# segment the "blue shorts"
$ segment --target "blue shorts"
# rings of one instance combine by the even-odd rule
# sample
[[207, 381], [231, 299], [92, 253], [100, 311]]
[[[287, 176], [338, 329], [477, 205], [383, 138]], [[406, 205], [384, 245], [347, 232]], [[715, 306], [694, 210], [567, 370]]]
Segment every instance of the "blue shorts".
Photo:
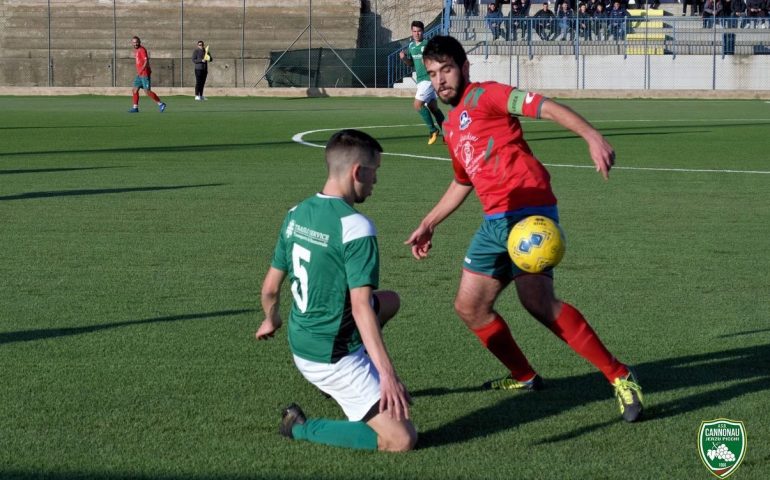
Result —
[[[506, 213], [505, 215], [485, 219], [473, 237], [464, 259], [464, 269], [475, 273], [495, 278], [506, 284], [517, 276], [526, 273], [517, 267], [510, 258], [507, 248], [507, 242], [510, 231], [516, 223], [527, 216], [540, 215], [550, 218], [558, 223], [558, 210], [556, 206], [547, 206], [545, 207], [530, 207]], [[541, 273], [549, 276], [553, 276], [552, 267]]]
[[133, 87], [142, 89], [142, 88], [146, 90], [147, 91], [151, 89], [151, 82], [150, 77], [146, 77], [136, 76], [133, 83]]

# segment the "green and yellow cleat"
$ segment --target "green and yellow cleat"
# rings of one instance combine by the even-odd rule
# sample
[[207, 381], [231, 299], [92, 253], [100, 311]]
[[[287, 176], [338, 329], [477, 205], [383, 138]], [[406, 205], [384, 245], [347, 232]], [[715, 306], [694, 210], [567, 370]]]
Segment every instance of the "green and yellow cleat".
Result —
[[482, 386], [483, 389], [494, 390], [527, 390], [531, 391], [542, 390], [544, 387], [544, 383], [542, 379], [539, 375], [535, 375], [532, 379], [523, 382], [515, 379], [508, 375], [508, 376], [498, 379], [486, 382]]
[[614, 391], [622, 417], [626, 422], [633, 422], [637, 421], [641, 418], [643, 410], [643, 402], [642, 389], [633, 373], [629, 369], [629, 373], [625, 378], [617, 377], [613, 383]]

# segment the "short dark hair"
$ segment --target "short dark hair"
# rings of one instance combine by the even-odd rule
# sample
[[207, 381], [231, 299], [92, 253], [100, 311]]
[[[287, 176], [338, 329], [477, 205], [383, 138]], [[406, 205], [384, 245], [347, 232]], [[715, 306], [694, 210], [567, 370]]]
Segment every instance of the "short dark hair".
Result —
[[452, 58], [457, 65], [461, 67], [467, 62], [467, 56], [465, 50], [458, 40], [450, 36], [443, 36], [439, 35], [430, 39], [423, 51], [423, 62], [427, 59], [440, 62], [444, 61], [448, 58]]
[[411, 27], [417, 27], [423, 30], [424, 30], [424, 23], [421, 21], [416, 20], [411, 23]]
[[383, 151], [382, 147], [378, 141], [366, 133], [353, 129], [343, 129], [333, 134], [328, 141], [325, 148], [327, 161], [328, 162], [330, 157], [348, 150], [357, 149], [359, 154], [368, 156], [363, 163], [368, 164], [374, 163], [375, 158], [375, 154]]

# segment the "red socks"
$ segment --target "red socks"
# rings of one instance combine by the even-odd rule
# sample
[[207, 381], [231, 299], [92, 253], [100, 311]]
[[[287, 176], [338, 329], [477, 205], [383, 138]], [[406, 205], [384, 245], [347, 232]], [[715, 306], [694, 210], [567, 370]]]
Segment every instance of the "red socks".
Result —
[[160, 98], [152, 91], [147, 91], [147, 95], [157, 103], [160, 103]]
[[477, 329], [471, 329], [477, 336], [485, 347], [509, 369], [513, 378], [519, 381], [528, 381], [534, 377], [536, 373], [529, 364], [526, 358], [514, 340], [507, 324], [499, 315], [496, 315], [493, 321]]
[[628, 373], [627, 367], [616, 359], [606, 348], [580, 312], [569, 304], [563, 302], [562, 310], [553, 325], [549, 327], [552, 332], [568, 344], [573, 350], [591, 363], [603, 373], [610, 383], [619, 377], [625, 377]]
[[138, 92], [132, 95], [133, 105], [138, 105], [139, 103], [139, 96]]

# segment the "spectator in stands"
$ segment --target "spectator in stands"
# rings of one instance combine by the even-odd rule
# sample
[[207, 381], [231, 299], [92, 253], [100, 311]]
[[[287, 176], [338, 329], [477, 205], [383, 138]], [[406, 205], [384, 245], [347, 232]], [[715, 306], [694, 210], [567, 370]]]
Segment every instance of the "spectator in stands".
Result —
[[592, 29], [594, 38], [598, 40], [607, 40], [608, 38], [607, 13], [603, 3], [599, 3], [595, 5], [595, 9], [592, 15], [592, 23], [593, 21]]
[[612, 8], [608, 15], [609, 23], [609, 35], [610, 33], [615, 41], [625, 40], [627, 31], [627, 19], [629, 15], [626, 9], [621, 4], [620, 0], [615, 0]]
[[744, 28], [748, 24], [748, 20], [746, 19], [747, 13], [747, 6], [745, 0], [732, 0], [732, 17], [734, 17], [732, 28]]
[[559, 40], [567, 40], [567, 35], [569, 35], [569, 39], [570, 41], [574, 39], [574, 12], [570, 6], [566, 1], [560, 4], [560, 7], [556, 15], [558, 31], [556, 33], [555, 38], [560, 36]]
[[587, 12], [592, 15], [596, 9], [597, 5], [602, 4], [603, 6], [603, 0], [588, 0], [586, 3], [587, 8]]
[[492, 41], [495, 41], [499, 38], [507, 38], [505, 30], [503, 27], [504, 18], [502, 13], [498, 8], [496, 2], [488, 5], [487, 13], [485, 19], [487, 25], [491, 32], [493, 37]]
[[208, 64], [212, 59], [207, 46], [206, 48], [204, 41], [199, 40], [195, 49], [192, 55], [192, 61], [195, 66], [195, 76], [196, 80], [195, 89], [195, 100], [198, 101], [207, 100], [203, 93], [208, 73]]
[[722, 9], [722, 5], [721, 0], [706, 0], [704, 6], [703, 15], [702, 13], [703, 23], [703, 28], [712, 28], [716, 25], [715, 21], [715, 17], [721, 14]]
[[721, 0], [722, 6], [721, 12], [717, 16], [717, 25], [721, 25], [725, 28], [734, 28], [733, 21], [733, 9], [732, 0]]
[[508, 39], [515, 41], [517, 41], [519, 36], [519, 31], [521, 31], [521, 37], [524, 41], [527, 37], [527, 20], [526, 20], [520, 3], [513, 1], [511, 5], [508, 22]]
[[687, 15], [687, 7], [689, 4], [690, 8], [690, 15], [693, 16], [695, 15], [696, 5], [695, 7], [696, 1], [697, 0], [682, 0], [683, 9], [682, 11], [682, 15], [685, 16]]
[[478, 6], [479, 0], [463, 0], [465, 16], [478, 16], [479, 14]]
[[524, 18], [528, 17], [529, 15], [530, 10], [531, 6], [531, 0], [512, 0], [511, 5], [515, 4], [513, 3], [519, 4]]
[[155, 93], [151, 91], [151, 72], [149, 55], [146, 49], [141, 45], [141, 41], [138, 36], [134, 36], [131, 40], [132, 47], [134, 48], [135, 60], [135, 66], [137, 71], [137, 75], [134, 80], [132, 94], [133, 105], [128, 113], [139, 113], [139, 90], [144, 89], [147, 96], [155, 101], [161, 113], [165, 112], [166, 106]]
[[764, 0], [747, 0], [747, 18], [751, 18], [752, 27], [756, 28], [760, 25], [760, 21], [763, 25], [764, 23], [763, 19], [765, 15], [764, 8]]
[[695, 5], [696, 13], [698, 16], [702, 16], [704, 10], [705, 0], [695, 0]]
[[542, 5], [542, 9], [533, 16], [535, 28], [536, 32], [541, 40], [549, 41], [554, 33], [555, 24], [554, 26], [555, 18], [554, 12], [549, 9], [549, 4], [545, 1]]
[[578, 34], [579, 38], [583, 40], [591, 40], [592, 20], [591, 16], [587, 9], [587, 4], [583, 3], [580, 3], [577, 14]]

